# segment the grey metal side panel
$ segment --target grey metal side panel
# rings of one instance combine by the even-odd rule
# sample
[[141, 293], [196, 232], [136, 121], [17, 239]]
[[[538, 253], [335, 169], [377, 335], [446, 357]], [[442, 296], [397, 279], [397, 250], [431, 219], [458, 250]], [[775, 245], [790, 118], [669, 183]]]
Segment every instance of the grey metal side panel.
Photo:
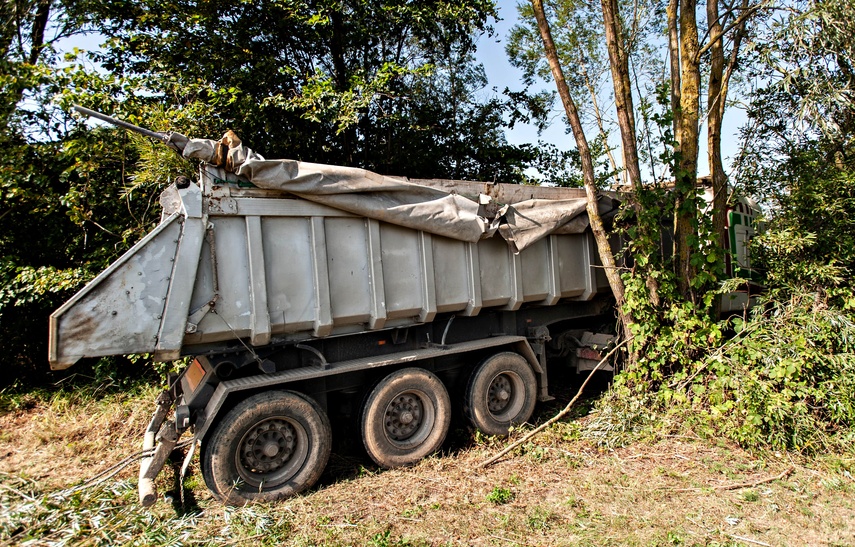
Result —
[[264, 255], [267, 297], [272, 333], [295, 332], [302, 330], [313, 331], [318, 313], [318, 308], [314, 262], [312, 218], [265, 217], [261, 220], [263, 236], [262, 246]]
[[331, 315], [335, 326], [367, 322], [370, 316], [371, 305], [370, 276], [370, 257], [368, 244], [367, 221], [362, 218], [325, 218], [326, 249], [330, 296]]
[[559, 250], [559, 236], [552, 235], [547, 238], [548, 251], [546, 261], [548, 284], [549, 289], [547, 295], [542, 303], [544, 305], [553, 305], [557, 304], [561, 297], [561, 291], [560, 287], [561, 281]]
[[320, 216], [331, 217], [354, 217], [356, 216], [337, 209], [299, 199], [280, 198], [276, 199], [252, 198], [234, 198], [238, 214], [250, 216], [281, 216], [304, 217]]
[[473, 243], [468, 243], [466, 253], [467, 275], [468, 277], [467, 282], [470, 296], [469, 301], [463, 315], [466, 316], [473, 316], [478, 314], [482, 308], [483, 303], [480, 279], [480, 268], [479, 253], [477, 245]]
[[390, 224], [380, 224], [379, 231], [380, 235], [382, 267], [387, 318], [393, 319], [418, 316], [424, 304], [424, 274], [422, 265], [419, 232]]
[[54, 369], [67, 368], [83, 357], [150, 352], [154, 350], [171, 274], [181, 228], [180, 215], [174, 214], [156, 228], [61, 307], [50, 316], [50, 363]]
[[522, 264], [523, 258], [521, 254], [514, 254], [509, 252], [508, 256], [509, 274], [509, 282], [511, 295], [506, 306], [502, 308], [506, 310], [514, 311], [520, 308], [524, 300], [523, 275], [523, 271]]
[[225, 340], [251, 336], [251, 305], [249, 259], [249, 251], [247, 245], [247, 226], [245, 218], [238, 216], [210, 216], [209, 221], [213, 228], [216, 257], [216, 264], [209, 260], [208, 268], [216, 267], [221, 297], [216, 304], [215, 313], [208, 313], [199, 323], [198, 330], [199, 336], [195, 339], [208, 341]]
[[469, 304], [470, 296], [470, 274], [467, 255], [469, 243], [454, 240], [434, 235], [432, 239], [433, 252], [434, 274], [436, 289], [437, 312], [456, 312], [465, 310]]
[[511, 284], [516, 285], [516, 280], [512, 278], [511, 263], [511, 253], [507, 244], [500, 239], [494, 238], [481, 241], [477, 244], [482, 305], [484, 307], [496, 307], [505, 305], [510, 301], [513, 293]]
[[[177, 359], [180, 355], [185, 332], [202, 244], [205, 232], [205, 219], [197, 217], [184, 219], [181, 235], [177, 240], [178, 248], [174, 258], [174, 267], [171, 273], [172, 280], [166, 294], [166, 303], [159, 329], [154, 354], [156, 360], [165, 361]], [[138, 318], [140, 322], [151, 318]]]
[[585, 279], [586, 287], [582, 294], [578, 296], [577, 300], [590, 300], [597, 293], [598, 285], [598, 278], [606, 279], [600, 265], [599, 257], [596, 251], [596, 244], [591, 235], [585, 233], [580, 235], [584, 243], [582, 256], [586, 265], [586, 275]]
[[422, 306], [418, 318], [419, 322], [428, 322], [433, 321], [436, 313], [436, 284], [434, 273], [432, 235], [424, 232], [419, 232], [419, 247], [422, 297]]
[[327, 335], [331, 332], [333, 325], [331, 310], [330, 278], [328, 268], [325, 226], [323, 217], [312, 217], [311, 222], [311, 258], [313, 269], [315, 307], [315, 316], [313, 332], [315, 336], [321, 337]]
[[562, 298], [579, 297], [590, 291], [592, 286], [591, 257], [586, 234], [568, 235], [558, 237], [556, 248], [558, 259], [559, 285], [559, 293]]
[[260, 216], [246, 216], [246, 229], [250, 279], [251, 327], [251, 335], [250, 340], [252, 345], [265, 345], [269, 343], [271, 335], [271, 329], [267, 296], [267, 287], [265, 265], [265, 258], [263, 250], [263, 235]]
[[371, 297], [371, 312], [368, 326], [372, 329], [380, 329], [384, 327], [388, 317], [387, 313], [385, 279], [383, 271], [382, 250], [380, 223], [373, 219], [368, 219], [368, 237], [370, 261], [369, 266], [369, 273]]
[[520, 254], [522, 274], [523, 293], [525, 302], [535, 302], [544, 300], [548, 296], [550, 289], [549, 252], [549, 242], [548, 238], [539, 241], [527, 248]]

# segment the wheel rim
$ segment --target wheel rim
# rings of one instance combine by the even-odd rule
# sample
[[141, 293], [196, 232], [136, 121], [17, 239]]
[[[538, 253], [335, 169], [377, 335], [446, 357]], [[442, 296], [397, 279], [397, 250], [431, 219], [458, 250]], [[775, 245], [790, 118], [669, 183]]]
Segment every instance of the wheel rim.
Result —
[[490, 381], [486, 394], [487, 408], [495, 420], [502, 422], [508, 422], [518, 415], [524, 405], [524, 397], [525, 391], [522, 378], [513, 371], [505, 371], [494, 376]]
[[278, 486], [292, 478], [302, 467], [307, 458], [309, 440], [305, 429], [299, 422], [287, 417], [271, 417], [254, 424], [242, 437], [235, 455], [236, 465], [239, 475], [248, 485], [261, 489]]
[[397, 394], [387, 405], [384, 414], [384, 432], [388, 440], [397, 447], [406, 449], [415, 447], [422, 443], [431, 432], [435, 419], [435, 408], [425, 393], [417, 390], [409, 390]]

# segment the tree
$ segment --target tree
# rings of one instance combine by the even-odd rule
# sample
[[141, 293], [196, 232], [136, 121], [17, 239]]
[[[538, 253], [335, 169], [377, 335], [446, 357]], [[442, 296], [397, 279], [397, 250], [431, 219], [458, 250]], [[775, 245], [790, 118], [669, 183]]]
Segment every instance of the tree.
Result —
[[[122, 114], [131, 117], [156, 102], [177, 112], [191, 107], [201, 116], [196, 125], [217, 135], [229, 127], [265, 155], [363, 167], [383, 173], [407, 174], [414, 177], [438, 176], [523, 182], [525, 167], [538, 158], [533, 147], [509, 147], [502, 134], [505, 116], [530, 117], [529, 105], [536, 109], [538, 100], [521, 93], [483, 100], [485, 80], [474, 60], [475, 36], [489, 31], [488, 18], [496, 14], [492, 1], [437, 0], [415, 4], [400, 0], [291, 2], [237, 2], [173, 3], [114, 0], [81, 3], [76, 8], [92, 27], [109, 38], [106, 50], [94, 56], [103, 67], [121, 78], [138, 80], [139, 92], [119, 95], [110, 100], [121, 102]], [[517, 105], [522, 95], [527, 107]]]
[[[642, 100], [642, 128], [636, 124], [635, 94], [641, 91], [633, 68], [643, 39], [637, 30], [642, 10], [655, 8], [658, 4], [622, 3], [615, 0], [601, 0], [602, 33], [587, 34], [587, 39], [600, 42], [607, 53], [624, 169], [632, 193], [626, 196], [626, 212], [634, 225], [626, 231], [630, 241], [626, 247], [633, 268], [621, 277], [617, 272], [609, 277], [627, 336], [635, 334], [633, 361], [646, 345], [654, 344], [663, 329], [671, 333], [675, 321], [703, 326], [704, 322], [686, 321], [685, 313], [717, 315], [713, 295], [708, 292], [721, 277], [723, 262], [722, 241], [726, 203], [726, 179], [721, 160], [721, 124], [728, 86], [740, 58], [740, 45], [750, 16], [764, 6], [729, 6], [721, 17], [717, 5], [707, 5], [709, 41], [701, 44], [695, 0], [672, 1], [667, 7], [664, 29], [668, 31], [670, 76], [663, 89], [670, 89], [669, 100], [664, 114], [655, 118], [666, 132], [658, 141], [665, 145], [660, 157], [670, 168], [675, 185], [665, 193], [659, 180], [643, 180], [639, 143], [651, 143], [647, 116], [650, 110]], [[715, 229], [702, 219], [702, 205], [696, 184], [700, 133], [702, 66], [708, 53], [710, 57], [709, 96], [709, 128], [710, 162], [713, 182]], [[551, 37], [548, 13], [540, 0], [531, 1], [545, 52], [582, 157], [587, 153], [584, 130]], [[670, 214], [674, 220], [674, 249], [670, 256], [662, 256], [659, 237], [662, 216]], [[605, 256], [613, 253], [605, 237], [597, 234], [596, 220], [592, 222], [606, 272], [615, 267]], [[591, 203], [597, 198], [590, 161], [583, 160], [583, 174]], [[591, 9], [568, 0], [552, 3], [553, 11]], [[578, 29], [565, 30], [570, 45], [581, 42]], [[725, 61], [725, 37], [729, 37], [729, 61]], [[588, 73], [583, 63], [580, 72]]]
[[[841, 296], [843, 306], [851, 296], [852, 275], [855, 270], [855, 242], [851, 228], [855, 212], [855, 151], [855, 50], [850, 40], [855, 28], [855, 8], [848, 2], [837, 0], [796, 2], [786, 14], [768, 29], [759, 56], [757, 71], [768, 75], [760, 88], [755, 90], [748, 111], [749, 123], [743, 130], [744, 147], [738, 162], [737, 181], [754, 194], [760, 196], [774, 214], [769, 223], [767, 234], [759, 239], [757, 249], [766, 268], [769, 284], [789, 295], [804, 292]], [[847, 309], [855, 309], [855, 298]]]
[[633, 318], [624, 311], [624, 288], [608, 238], [603, 221], [598, 209], [598, 190], [596, 186], [594, 164], [592, 156], [577, 107], [571, 95], [563, 74], [541, 0], [532, 0], [532, 5], [542, 39], [546, 56], [569, 122], [571, 126], [581, 160], [583, 180], [587, 198], [587, 211], [601, 261], [610, 286], [614, 295], [626, 335], [631, 337]]
[[92, 177], [113, 176], [118, 172], [115, 155], [101, 163], [91, 161], [103, 151], [94, 139], [87, 150], [74, 149], [72, 143], [78, 138], [95, 138], [71, 131], [49, 101], [68, 83], [67, 75], [57, 66], [59, 60], [53, 44], [80, 31], [80, 25], [64, 11], [65, 2], [19, 2], [3, 3], [2, 52], [0, 59], [0, 94], [3, 98], [0, 114], [0, 143], [5, 151], [0, 161], [0, 190], [3, 196], [0, 213], [0, 347], [9, 362], [2, 373], [11, 381], [23, 375], [35, 374], [46, 356], [47, 315], [69, 292], [91, 276], [92, 269], [103, 266], [107, 249], [122, 238], [107, 234], [112, 226], [108, 215], [92, 214], [121, 189], [93, 192]]
[[[191, 136], [216, 136], [231, 128], [265, 155], [364, 167], [385, 173], [422, 177], [464, 177], [482, 180], [527, 181], [526, 168], [536, 161], [570, 181], [576, 175], [559, 150], [509, 145], [503, 135], [508, 123], [545, 116], [544, 99], [521, 91], [485, 91], [486, 81], [472, 54], [478, 34], [490, 31], [487, 19], [495, 13], [492, 1], [439, 0], [415, 4], [401, 0], [344, 1], [212, 2], [19, 0], [2, 4], [0, 75], [0, 142], [4, 147], [0, 179], [0, 348], [14, 366], [4, 368], [4, 380], [44, 377], [48, 313], [153, 227], [159, 218], [155, 203], [159, 190], [179, 174], [193, 175], [194, 166], [155, 144], [111, 128], [90, 129], [68, 114], [75, 101], [155, 130], [177, 129]], [[96, 31], [107, 43], [97, 51], [73, 51], [63, 57], [54, 46], [59, 38]]]

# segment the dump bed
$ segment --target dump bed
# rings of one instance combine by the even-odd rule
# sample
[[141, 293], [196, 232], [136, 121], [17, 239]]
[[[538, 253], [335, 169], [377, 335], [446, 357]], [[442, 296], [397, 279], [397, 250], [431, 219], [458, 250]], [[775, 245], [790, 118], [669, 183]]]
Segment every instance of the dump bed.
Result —
[[[161, 196], [164, 212], [161, 224], [50, 317], [50, 362], [54, 369], [66, 368], [81, 358], [119, 354], [152, 353], [157, 360], [168, 360], [238, 342], [258, 347], [276, 341], [300, 340], [430, 322], [438, 312], [472, 316], [487, 308], [514, 310], [524, 305], [553, 305], [561, 299], [589, 299], [607, 286], [603, 275], [597, 275], [595, 246], [588, 232], [544, 236], [518, 253], [500, 236], [474, 242], [462, 241], [354, 214], [278, 191], [251, 187], [245, 180], [206, 163], [202, 168], [199, 185], [171, 186]], [[523, 199], [550, 200], [583, 199], [579, 190], [435, 181], [422, 181], [428, 186], [465, 195], [492, 194], [506, 203]]]

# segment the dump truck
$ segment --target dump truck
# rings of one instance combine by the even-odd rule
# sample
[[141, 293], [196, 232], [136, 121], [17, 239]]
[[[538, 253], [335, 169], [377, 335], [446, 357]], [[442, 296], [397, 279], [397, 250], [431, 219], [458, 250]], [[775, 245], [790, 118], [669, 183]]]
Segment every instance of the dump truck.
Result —
[[[54, 369], [67, 368], [82, 358], [147, 353], [160, 362], [186, 358], [187, 364], [158, 398], [155, 411], [144, 436], [139, 485], [141, 504], [148, 506], [158, 500], [154, 480], [183, 435], [192, 438], [188, 459], [197, 446], [203, 478], [215, 497], [230, 504], [282, 499], [311, 487], [321, 475], [330, 456], [333, 429], [357, 430], [368, 455], [382, 468], [411, 465], [441, 448], [457, 411], [475, 428], [489, 435], [502, 435], [530, 418], [537, 402], [550, 399], [546, 364], [549, 353], [582, 348], [580, 367], [595, 357], [578, 336], [556, 335], [589, 331], [613, 321], [613, 300], [587, 222], [583, 190], [381, 176], [364, 170], [284, 160], [266, 160], [229, 133], [220, 141], [150, 133], [187, 157], [201, 159], [198, 180], [179, 178], [161, 193], [162, 217], [159, 225], [50, 316], [50, 362]], [[599, 207], [605, 215], [617, 207], [614, 198], [605, 195]]]

